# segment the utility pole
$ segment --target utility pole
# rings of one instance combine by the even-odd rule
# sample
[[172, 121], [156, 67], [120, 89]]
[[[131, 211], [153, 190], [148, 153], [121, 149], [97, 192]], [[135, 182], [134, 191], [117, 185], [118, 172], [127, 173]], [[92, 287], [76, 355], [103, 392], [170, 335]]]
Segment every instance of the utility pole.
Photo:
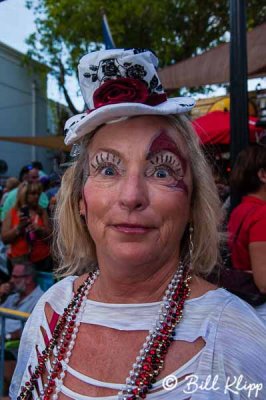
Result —
[[[246, 32], [246, 0], [230, 0], [230, 29], [231, 33], [230, 46], [230, 117], [231, 135], [230, 150], [231, 166], [232, 168], [239, 152], [243, 149], [248, 146], [249, 142], [248, 117], [248, 105], [247, 82], [247, 55]], [[237, 198], [235, 193], [232, 191], [231, 202], [231, 207], [235, 206]]]
[[[36, 83], [33, 79], [32, 86], [32, 137], [35, 138], [36, 136]], [[32, 161], [36, 161], [36, 146], [32, 145]]]
[[231, 136], [231, 146], [230, 150], [231, 158], [231, 165], [233, 165], [237, 155], [241, 150], [247, 146], [249, 142], [248, 119], [248, 106], [247, 83], [247, 55], [246, 32], [246, 14], [245, 9], [246, 7], [245, 0], [230, 0], [230, 27], [231, 31], [230, 50], [230, 114]]

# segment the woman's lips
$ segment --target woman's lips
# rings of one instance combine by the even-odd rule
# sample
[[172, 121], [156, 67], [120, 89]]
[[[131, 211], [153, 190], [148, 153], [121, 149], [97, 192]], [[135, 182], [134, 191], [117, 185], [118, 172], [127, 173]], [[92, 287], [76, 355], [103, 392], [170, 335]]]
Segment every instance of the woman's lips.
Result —
[[140, 225], [122, 224], [118, 224], [116, 225], [112, 225], [112, 228], [116, 230], [117, 231], [127, 234], [144, 234], [150, 231], [155, 228]]

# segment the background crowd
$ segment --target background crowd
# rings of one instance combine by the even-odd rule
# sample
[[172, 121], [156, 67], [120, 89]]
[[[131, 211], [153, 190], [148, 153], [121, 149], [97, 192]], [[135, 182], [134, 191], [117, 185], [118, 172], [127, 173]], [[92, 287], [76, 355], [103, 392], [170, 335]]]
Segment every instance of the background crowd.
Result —
[[[18, 178], [12, 177], [7, 179], [5, 185], [1, 188], [0, 195], [1, 234], [0, 241], [0, 306], [9, 309], [30, 313], [45, 290], [54, 283], [53, 269], [55, 265], [54, 258], [52, 254], [52, 219], [54, 207], [56, 200], [56, 194], [60, 186], [61, 179], [59, 174], [54, 172], [48, 176], [43, 170], [42, 164], [37, 161], [22, 167]], [[9, 383], [15, 364], [19, 340], [22, 332], [22, 325], [19, 320], [5, 319], [5, 339], [6, 343], [5, 360], [5, 378]]]

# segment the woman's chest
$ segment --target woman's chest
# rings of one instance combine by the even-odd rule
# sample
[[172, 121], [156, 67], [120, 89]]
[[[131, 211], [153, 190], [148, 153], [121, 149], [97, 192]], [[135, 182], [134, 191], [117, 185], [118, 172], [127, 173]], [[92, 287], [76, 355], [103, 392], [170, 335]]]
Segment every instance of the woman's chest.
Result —
[[[64, 380], [64, 386], [83, 395], [92, 396], [108, 396], [117, 394], [118, 389], [112, 388], [112, 384], [124, 384], [131, 371], [148, 333], [147, 331], [119, 331], [105, 327], [82, 324], [74, 347], [72, 351], [69, 364], [71, 372], [67, 373]], [[161, 379], [169, 375], [181, 367], [196, 355], [204, 346], [204, 341], [200, 338], [193, 343], [182, 341], [177, 341], [172, 343], [166, 356], [164, 366], [157, 379]], [[101, 383], [112, 383], [106, 387], [103, 387]], [[61, 399], [68, 398], [61, 394]], [[72, 372], [78, 370], [78, 374]], [[89, 376], [89, 380], [85, 378]]]

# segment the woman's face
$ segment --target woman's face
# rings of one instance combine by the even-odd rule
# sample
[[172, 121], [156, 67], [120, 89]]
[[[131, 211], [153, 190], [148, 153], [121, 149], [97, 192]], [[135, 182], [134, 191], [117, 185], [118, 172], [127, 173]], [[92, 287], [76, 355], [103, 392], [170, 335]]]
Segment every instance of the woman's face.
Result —
[[169, 258], [178, 259], [180, 242], [189, 219], [192, 187], [191, 171], [185, 145], [172, 126], [163, 117], [153, 116], [142, 116], [115, 123], [105, 125], [98, 130], [89, 146], [89, 163], [88, 167], [89, 175], [84, 187], [83, 198], [80, 203], [81, 213], [85, 216], [90, 234], [96, 245], [97, 255], [99, 260], [103, 257], [108, 257], [115, 261], [140, 264], [169, 260]]
[[39, 198], [40, 196], [40, 192], [36, 190], [29, 190], [27, 194], [27, 203], [30, 207], [34, 207], [38, 205]]

